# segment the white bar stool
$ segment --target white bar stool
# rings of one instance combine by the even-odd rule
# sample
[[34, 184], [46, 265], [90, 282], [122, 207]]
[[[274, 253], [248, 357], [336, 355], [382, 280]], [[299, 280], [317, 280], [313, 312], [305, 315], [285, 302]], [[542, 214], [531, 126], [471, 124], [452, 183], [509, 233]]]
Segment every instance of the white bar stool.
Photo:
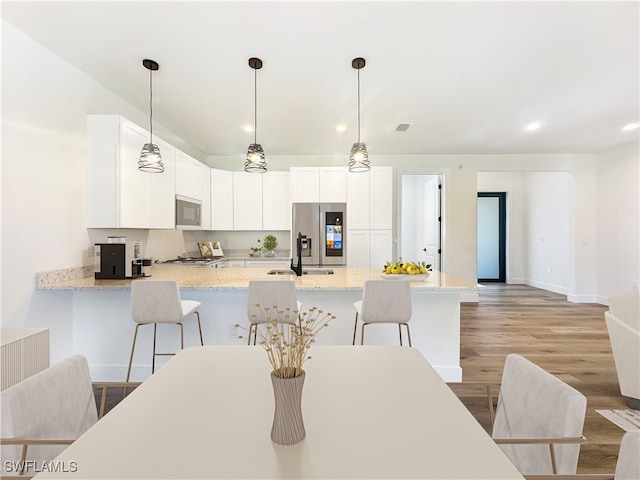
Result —
[[256, 342], [258, 324], [262, 324], [266, 323], [266, 318], [264, 318], [264, 312], [266, 308], [272, 309], [276, 308], [284, 312], [283, 317], [279, 319], [279, 323], [295, 324], [296, 320], [300, 318], [300, 312], [302, 307], [302, 303], [297, 301], [295, 286], [295, 282], [291, 280], [258, 280], [249, 282], [248, 291], [247, 313], [250, 324], [247, 345], [251, 344], [252, 333], [254, 346]]
[[156, 280], [140, 279], [131, 282], [131, 310], [133, 320], [136, 324], [126, 380], [129, 381], [138, 330], [141, 325], [154, 324], [152, 368], [152, 375], [155, 370], [155, 356], [175, 355], [175, 353], [156, 353], [156, 335], [158, 323], [175, 324], [180, 325], [181, 335], [181, 349], [184, 349], [184, 339], [183, 322], [185, 318], [192, 314], [196, 314], [201, 344], [204, 346], [199, 311], [202, 305], [200, 302], [191, 300], [181, 300], [177, 281], [171, 280]]
[[356, 312], [352, 345], [355, 345], [358, 317], [362, 320], [361, 345], [363, 344], [365, 326], [372, 323], [398, 323], [400, 345], [402, 345], [402, 324], [406, 327], [409, 345], [411, 347], [410, 329], [408, 323], [412, 314], [412, 309], [410, 287], [410, 282], [403, 280], [366, 280], [364, 286], [363, 299], [354, 303]]

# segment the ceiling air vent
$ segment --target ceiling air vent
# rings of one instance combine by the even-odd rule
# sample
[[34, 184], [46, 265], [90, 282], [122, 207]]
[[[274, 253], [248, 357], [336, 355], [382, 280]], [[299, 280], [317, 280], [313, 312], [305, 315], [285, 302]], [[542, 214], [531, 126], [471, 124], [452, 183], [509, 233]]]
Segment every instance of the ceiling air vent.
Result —
[[395, 130], [397, 132], [404, 132], [408, 130], [412, 124], [413, 123], [402, 123], [398, 124]]

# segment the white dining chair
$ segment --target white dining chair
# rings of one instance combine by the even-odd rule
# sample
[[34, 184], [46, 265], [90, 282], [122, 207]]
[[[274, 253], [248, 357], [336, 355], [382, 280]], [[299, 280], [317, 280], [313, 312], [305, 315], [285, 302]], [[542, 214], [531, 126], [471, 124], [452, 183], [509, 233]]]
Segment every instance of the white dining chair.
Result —
[[577, 390], [522, 356], [517, 354], [509, 354], [506, 359], [502, 377], [492, 434], [493, 439], [522, 474], [576, 474], [580, 445], [587, 441], [582, 434], [586, 410], [586, 397]]
[[155, 371], [155, 362], [156, 356], [162, 356], [175, 355], [175, 352], [169, 353], [156, 353], [157, 324], [176, 324], [180, 326], [181, 344], [180, 349], [184, 349], [184, 331], [182, 322], [190, 315], [195, 314], [197, 319], [201, 346], [204, 345], [199, 310], [203, 304], [197, 301], [181, 299], [177, 281], [171, 280], [154, 280], [142, 279], [131, 282], [131, 309], [132, 319], [136, 323], [126, 381], [129, 381], [137, 338], [138, 330], [141, 325], [154, 325], [153, 341], [152, 375]]
[[[295, 324], [300, 318], [302, 303], [298, 301], [295, 288], [295, 282], [291, 280], [255, 280], [249, 282], [248, 291], [247, 310], [247, 314], [250, 324], [247, 343], [249, 346], [253, 335], [254, 346], [256, 342], [258, 325], [267, 323], [269, 317], [272, 321], [277, 319], [279, 323]], [[271, 309], [276, 309], [283, 312], [282, 315], [274, 315]]]
[[626, 432], [622, 439], [616, 464], [615, 472], [611, 474], [590, 474], [590, 473], [566, 475], [524, 475], [525, 479], [530, 480], [636, 480], [640, 479], [640, 430]]
[[364, 284], [362, 300], [354, 302], [354, 307], [356, 311], [352, 344], [355, 345], [358, 319], [362, 321], [361, 334], [361, 346], [364, 342], [364, 330], [366, 325], [374, 323], [398, 323], [400, 345], [402, 345], [402, 326], [406, 326], [409, 346], [412, 347], [410, 332], [408, 323], [411, 318], [412, 310], [410, 282], [403, 280], [367, 280]]

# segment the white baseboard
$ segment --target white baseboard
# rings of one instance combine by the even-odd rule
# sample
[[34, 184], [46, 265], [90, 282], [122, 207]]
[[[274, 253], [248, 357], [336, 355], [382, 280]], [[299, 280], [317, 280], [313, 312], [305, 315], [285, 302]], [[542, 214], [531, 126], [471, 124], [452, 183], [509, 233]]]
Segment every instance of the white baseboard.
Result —
[[534, 287], [565, 295], [569, 293], [567, 288], [557, 285], [536, 281], [537, 280], [526, 279], [525, 284]]
[[479, 303], [479, 294], [476, 292], [465, 292], [460, 294], [460, 302], [465, 303]]
[[573, 294], [567, 294], [567, 301], [574, 303], [601, 303], [596, 295]]

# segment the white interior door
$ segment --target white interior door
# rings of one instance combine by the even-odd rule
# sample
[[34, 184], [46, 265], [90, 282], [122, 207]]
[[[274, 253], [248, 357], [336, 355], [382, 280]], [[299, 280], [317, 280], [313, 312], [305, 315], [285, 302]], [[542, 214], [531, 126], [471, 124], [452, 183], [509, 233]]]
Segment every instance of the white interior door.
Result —
[[441, 180], [440, 175], [416, 175], [402, 175], [402, 234], [401, 245], [402, 259], [410, 261], [424, 261], [429, 264], [435, 269], [440, 270], [441, 266]]

